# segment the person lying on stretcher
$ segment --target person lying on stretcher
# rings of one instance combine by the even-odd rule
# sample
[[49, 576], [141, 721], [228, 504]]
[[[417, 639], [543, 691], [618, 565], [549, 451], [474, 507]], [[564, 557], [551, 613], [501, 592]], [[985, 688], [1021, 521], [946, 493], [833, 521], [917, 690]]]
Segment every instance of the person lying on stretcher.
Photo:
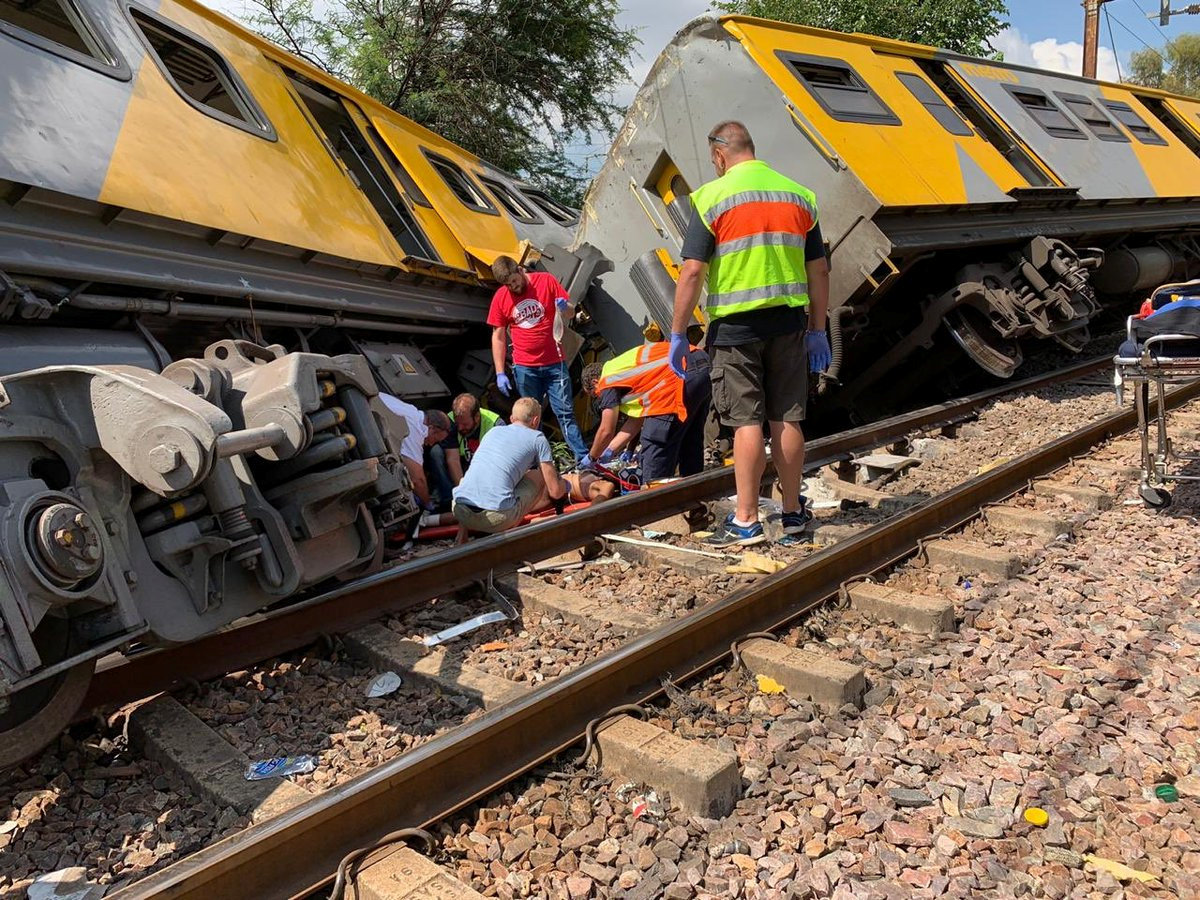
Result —
[[1156, 289], [1142, 305], [1130, 324], [1129, 335], [1119, 348], [1117, 357], [1129, 359], [1140, 356], [1145, 342], [1151, 337], [1172, 334], [1195, 336], [1197, 340], [1169, 341], [1157, 344], [1151, 354], [1163, 358], [1187, 358], [1200, 356], [1200, 280], [1183, 283], [1164, 285]]

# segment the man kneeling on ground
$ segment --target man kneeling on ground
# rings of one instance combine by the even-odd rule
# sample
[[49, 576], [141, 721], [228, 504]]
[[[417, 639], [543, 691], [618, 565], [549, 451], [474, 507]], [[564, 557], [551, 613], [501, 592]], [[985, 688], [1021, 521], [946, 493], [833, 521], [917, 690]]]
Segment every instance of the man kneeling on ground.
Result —
[[556, 469], [548, 439], [539, 431], [541, 408], [539, 401], [523, 396], [514, 403], [509, 427], [493, 428], [482, 438], [470, 465], [461, 482], [454, 490], [453, 514], [459, 524], [458, 543], [464, 543], [470, 530], [492, 534], [516, 527], [527, 513], [547, 508], [552, 501], [567, 497], [568, 486]]

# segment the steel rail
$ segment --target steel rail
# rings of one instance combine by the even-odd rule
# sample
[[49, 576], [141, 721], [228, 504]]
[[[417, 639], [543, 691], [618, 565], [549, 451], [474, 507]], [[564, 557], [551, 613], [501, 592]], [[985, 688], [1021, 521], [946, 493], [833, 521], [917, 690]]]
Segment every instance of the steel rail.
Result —
[[[233, 626], [188, 643], [145, 652], [102, 663], [81, 709], [81, 717], [99, 707], [118, 705], [193, 682], [216, 677], [296, 649], [333, 632], [357, 627], [388, 613], [412, 607], [486, 577], [489, 571], [510, 569], [585, 545], [596, 535], [638, 523], [646, 524], [734, 490], [732, 467], [719, 468], [658, 488], [621, 497], [576, 513], [563, 520], [556, 518], [421, 558], [347, 584], [329, 592], [243, 620]], [[1064, 369], [896, 416], [809, 442], [806, 470], [850, 457], [853, 452], [869, 449], [921, 429], [961, 420], [983, 405], [1005, 395], [1077, 379], [1111, 365], [1110, 357], [1094, 358]], [[764, 481], [774, 475], [769, 457]]]
[[[579, 740], [589, 720], [619, 705], [651, 700], [662, 692], [662, 678], [681, 682], [717, 664], [728, 655], [731, 642], [750, 632], [779, 629], [834, 596], [847, 580], [880, 569], [912, 554], [924, 539], [972, 519], [984, 505], [1004, 499], [1115, 434], [1129, 430], [1137, 423], [1133, 410], [1116, 412], [994, 469], [695, 612], [642, 635], [616, 651], [536, 689], [278, 817], [211, 846], [112, 895], [114, 900], [150, 897], [188, 898], [303, 897], [327, 883], [343, 854], [399, 827], [430, 825], [490, 793]], [[1170, 394], [1170, 407], [1200, 395], [1200, 380]]]

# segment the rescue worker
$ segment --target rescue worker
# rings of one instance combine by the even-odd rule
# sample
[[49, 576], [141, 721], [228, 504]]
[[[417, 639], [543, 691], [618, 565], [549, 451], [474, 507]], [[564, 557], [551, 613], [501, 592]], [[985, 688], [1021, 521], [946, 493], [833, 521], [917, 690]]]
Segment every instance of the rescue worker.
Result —
[[505, 420], [497, 413], [480, 407], [478, 399], [471, 393], [463, 393], [454, 398], [449, 418], [454, 427], [450, 435], [433, 449], [435, 462], [440, 457], [440, 468], [444, 470], [447, 487], [446, 493], [447, 499], [452, 488], [460, 483], [481, 440], [493, 427], [506, 425]]
[[[639, 457], [642, 476], [646, 482], [672, 477], [677, 470], [685, 477], [703, 470], [704, 429], [711, 398], [708, 355], [700, 348], [691, 345], [686, 360], [686, 375], [682, 381], [669, 370], [669, 344], [657, 341], [629, 350], [599, 366], [590, 365], [583, 375], [584, 390], [596, 396], [602, 416], [589, 453], [582, 462], [585, 466], [594, 459], [602, 463], [618, 453], [640, 433]], [[618, 430], [620, 416], [627, 417], [625, 425]]]
[[405, 421], [407, 428], [407, 434], [400, 443], [400, 457], [409, 475], [415, 497], [422, 509], [427, 512], [436, 512], [436, 506], [431, 493], [425, 469], [425, 452], [442, 441], [451, 433], [452, 426], [448, 416], [439, 410], [422, 411], [413, 405], [385, 392], [380, 392], [379, 397], [388, 410]]
[[734, 463], [737, 499], [736, 509], [706, 542], [715, 546], [752, 545], [766, 540], [758, 515], [759, 490], [766, 464], [762, 422], [769, 422], [774, 462], [782, 491], [782, 524], [785, 535], [801, 532], [813, 518], [800, 494], [805, 450], [801, 423], [805, 417], [809, 372], [825, 371], [832, 357], [825, 330], [830, 273], [819, 229], [817, 201], [813, 192], [756, 159], [753, 140], [742, 122], [728, 121], [718, 124], [708, 135], [709, 154], [718, 178], [691, 193], [693, 212], [681, 254], [684, 260], [676, 288], [670, 355], [671, 369], [682, 379], [688, 343], [685, 332], [693, 317], [707, 267], [708, 346], [712, 355], [711, 373], [713, 402], [721, 423], [734, 430]]
[[540, 272], [528, 272], [509, 257], [500, 255], [492, 265], [493, 276], [501, 285], [493, 297], [487, 320], [493, 328], [492, 349], [498, 389], [506, 396], [511, 396], [513, 387], [506, 373], [505, 361], [509, 336], [512, 342], [513, 365], [518, 396], [536, 398], [540, 403], [546, 395], [565, 439], [577, 461], [585, 454], [587, 448], [574, 418], [571, 380], [560, 343], [554, 338], [554, 321], [557, 314], [569, 315], [571, 307], [565, 289], [551, 274]]
[[459, 525], [458, 543], [466, 542], [468, 531], [498, 533], [519, 525], [525, 514], [548, 507], [552, 501], [565, 499], [569, 488], [555, 467], [549, 443], [540, 430], [541, 402], [532, 398], [521, 397], [513, 404], [510, 426], [491, 429], [480, 443], [473, 464], [455, 489], [452, 512]]

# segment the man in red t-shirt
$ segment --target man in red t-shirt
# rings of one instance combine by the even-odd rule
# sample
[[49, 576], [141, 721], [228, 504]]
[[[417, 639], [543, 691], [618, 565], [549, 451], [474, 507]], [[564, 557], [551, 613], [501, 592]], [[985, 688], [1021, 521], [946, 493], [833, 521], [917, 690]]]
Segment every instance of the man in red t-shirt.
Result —
[[535, 398], [539, 403], [547, 396], [568, 445], [578, 460], [588, 451], [573, 415], [573, 392], [568, 369], [559, 343], [554, 336], [554, 322], [557, 311], [567, 315], [570, 307], [566, 291], [551, 274], [539, 272], [527, 272], [510, 257], [500, 255], [492, 265], [493, 275], [501, 285], [492, 300], [487, 321], [493, 328], [492, 347], [498, 388], [506, 395], [511, 396], [513, 388], [505, 369], [508, 339], [511, 335], [516, 386], [518, 396]]

